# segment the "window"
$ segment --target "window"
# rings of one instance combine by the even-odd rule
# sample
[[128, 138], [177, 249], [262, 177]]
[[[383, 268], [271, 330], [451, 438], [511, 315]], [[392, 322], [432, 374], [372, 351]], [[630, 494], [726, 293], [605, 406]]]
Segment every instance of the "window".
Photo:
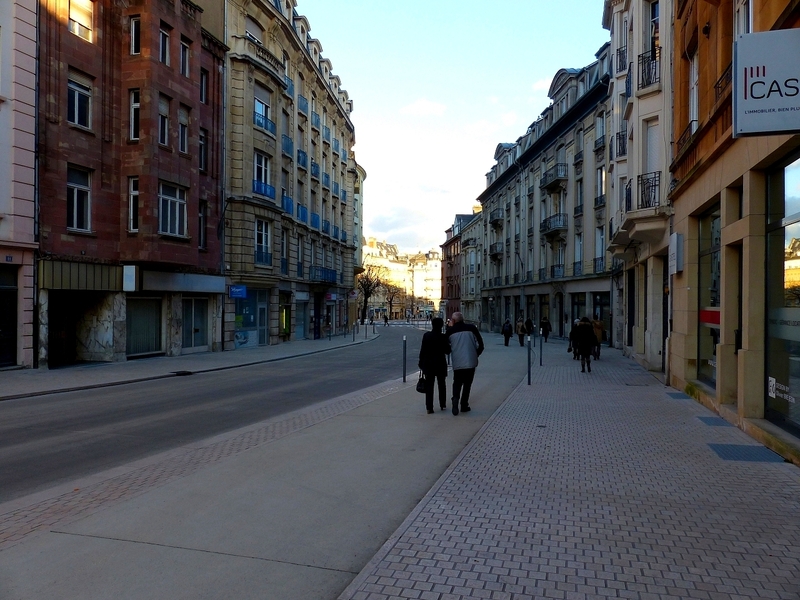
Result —
[[208, 171], [208, 142], [207, 131], [204, 129], [200, 129], [199, 136], [199, 146], [198, 150], [199, 158], [199, 169], [202, 171]]
[[139, 228], [139, 181], [138, 177], [128, 177], [128, 210], [129, 214], [128, 221], [128, 230], [131, 232], [136, 232]]
[[270, 169], [269, 158], [265, 155], [259, 152], [255, 152], [254, 161], [254, 179], [258, 182], [264, 184], [268, 184], [270, 179]]
[[208, 83], [209, 73], [205, 69], [201, 69], [200, 76], [200, 100], [202, 104], [208, 104]]
[[699, 323], [697, 377], [715, 386], [717, 370], [716, 350], [720, 335], [721, 255], [721, 242], [720, 209], [718, 204], [699, 219], [698, 262], [698, 319]]
[[67, 121], [72, 124], [87, 128], [91, 128], [91, 101], [92, 93], [91, 80], [75, 73], [70, 73], [68, 84], [68, 98]]
[[605, 250], [606, 246], [605, 241], [605, 226], [601, 225], [596, 228], [595, 245], [595, 258], [599, 258], [602, 259], [605, 255]]
[[271, 265], [272, 259], [270, 248], [270, 225], [268, 221], [261, 219], [255, 219], [255, 259], [256, 263]]
[[166, 65], [170, 65], [170, 53], [169, 51], [170, 35], [169, 31], [162, 26], [159, 33], [159, 61]]
[[169, 145], [169, 122], [170, 100], [164, 96], [159, 96], [159, 119], [158, 142], [162, 145]]
[[249, 39], [258, 44], [262, 46], [263, 34], [263, 30], [259, 24], [252, 18], [248, 16], [246, 19], [246, 35]]
[[178, 114], [179, 129], [178, 142], [178, 150], [182, 153], [188, 153], [189, 147], [189, 110], [184, 106], [180, 106]]
[[595, 182], [596, 186], [596, 197], [604, 196], [606, 188], [606, 172], [604, 167], [598, 167], [596, 171], [596, 178]]
[[132, 89], [130, 92], [130, 117], [129, 140], [140, 140], [140, 89]]
[[699, 63], [698, 56], [699, 52], [696, 50], [689, 60], [689, 84], [688, 88], [689, 98], [689, 127], [691, 134], [696, 131], [698, 124], [698, 113], [699, 95], [698, 91], [699, 85]]
[[186, 40], [182, 38], [180, 46], [180, 74], [188, 78], [190, 74], [190, 43]]
[[734, 38], [753, 32], [753, 11], [752, 0], [735, 0], [734, 9]]
[[655, 59], [657, 49], [659, 46], [659, 38], [660, 34], [659, 29], [659, 4], [657, 0], [650, 3], [650, 10], [648, 28], [648, 37], [650, 44], [651, 60]]
[[90, 171], [76, 167], [68, 166], [67, 183], [67, 228], [77, 230], [86, 231], [90, 231]]
[[159, 183], [159, 204], [160, 208], [159, 217], [159, 233], [180, 236], [186, 236], [186, 190], [170, 184], [164, 183]]
[[270, 114], [271, 94], [267, 89], [257, 83], [254, 87], [254, 124], [257, 126], [267, 130], [274, 134], [276, 133], [274, 124], [270, 121]]
[[69, 5], [69, 31], [78, 36], [90, 42], [92, 41], [93, 3], [91, 0], [70, 0]]
[[139, 55], [141, 51], [141, 22], [139, 17], [132, 17], [130, 20], [130, 55]]
[[199, 204], [198, 221], [198, 249], [207, 249], [207, 220], [208, 206], [207, 201], [202, 200]]

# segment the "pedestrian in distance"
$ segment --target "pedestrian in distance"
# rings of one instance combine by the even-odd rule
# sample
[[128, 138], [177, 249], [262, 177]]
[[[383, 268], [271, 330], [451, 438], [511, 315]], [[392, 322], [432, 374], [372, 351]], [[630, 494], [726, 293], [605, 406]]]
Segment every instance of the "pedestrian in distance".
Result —
[[389, 325], [389, 319], [387, 315], [385, 315], [384, 318], [384, 325], [387, 326]]
[[510, 320], [506, 319], [501, 329], [501, 331], [504, 337], [504, 345], [507, 346], [509, 345], [509, 341], [513, 333], [513, 329]]
[[462, 413], [471, 411], [469, 403], [470, 393], [475, 374], [475, 370], [478, 365], [478, 358], [485, 348], [481, 335], [474, 325], [465, 323], [461, 312], [455, 312], [452, 316], [452, 327], [448, 330], [447, 335], [451, 350], [451, 361], [453, 369], [453, 393], [451, 398], [453, 415], [459, 415], [459, 407]]
[[581, 362], [581, 372], [591, 372], [591, 361], [592, 355], [596, 342], [596, 338], [592, 324], [587, 317], [583, 316], [576, 327], [575, 338]]
[[596, 314], [594, 319], [591, 322], [596, 339], [596, 342], [593, 353], [595, 360], [599, 360], [600, 356], [600, 350], [605, 330], [603, 321], [599, 318], [599, 314]]
[[516, 326], [516, 334], [518, 335], [519, 345], [524, 348], [524, 339], [526, 332], [526, 327], [522, 316], [520, 316], [517, 321]]
[[525, 322], [526, 331], [528, 335], [533, 335], [534, 331], [534, 324], [531, 318], [529, 316], [528, 318]]
[[548, 318], [545, 315], [540, 322], [540, 334], [544, 337], [544, 342], [548, 342], [548, 337], [551, 331], [553, 330]]
[[437, 383], [439, 400], [441, 410], [446, 410], [446, 397], [447, 393], [446, 382], [448, 367], [446, 357], [451, 352], [448, 339], [443, 330], [444, 320], [437, 317], [432, 319], [431, 324], [432, 329], [423, 335], [420, 349], [418, 365], [425, 379], [425, 398], [427, 413], [430, 414], [434, 413], [433, 404], [435, 385]]
[[575, 319], [569, 335], [569, 348], [573, 354], [573, 360], [579, 360], [579, 353], [577, 341], [576, 337], [577, 333], [577, 328], [580, 322], [580, 319]]

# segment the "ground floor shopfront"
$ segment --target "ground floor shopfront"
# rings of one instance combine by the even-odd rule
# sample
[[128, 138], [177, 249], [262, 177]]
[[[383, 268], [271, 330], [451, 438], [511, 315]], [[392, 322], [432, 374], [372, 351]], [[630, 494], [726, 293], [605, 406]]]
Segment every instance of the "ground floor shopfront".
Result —
[[24, 367], [33, 367], [34, 360], [34, 249], [17, 246], [4, 246], [0, 243], [0, 251], [5, 259], [0, 265], [0, 368], [19, 366]]
[[765, 428], [758, 423], [770, 423], [793, 436], [800, 436], [800, 136], [774, 136], [735, 140], [711, 165], [676, 189], [672, 199], [675, 209], [674, 231], [682, 236], [683, 263], [671, 277], [673, 326], [669, 341], [669, 383], [718, 411], [725, 418], [762, 439]]

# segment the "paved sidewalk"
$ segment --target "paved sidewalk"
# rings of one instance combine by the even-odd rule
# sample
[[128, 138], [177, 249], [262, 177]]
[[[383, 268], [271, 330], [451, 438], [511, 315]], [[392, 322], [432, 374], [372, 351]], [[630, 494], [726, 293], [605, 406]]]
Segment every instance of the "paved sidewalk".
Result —
[[592, 363], [592, 373], [582, 373], [561, 342], [545, 344], [544, 367], [534, 367], [532, 386], [521, 384], [459, 456], [414, 511], [341, 596], [339, 600], [383, 600], [393, 598], [452, 600], [466, 598], [517, 600], [540, 598], [586, 599], [611, 597], [662, 600], [685, 598], [739, 600], [758, 598], [800, 599], [800, 470], [683, 394], [663, 385], [617, 351], [604, 349], [601, 361]]
[[358, 334], [341, 335], [315, 340], [301, 340], [274, 345], [220, 352], [207, 352], [168, 357], [162, 356], [130, 360], [125, 362], [89, 363], [54, 369], [30, 369], [0, 370], [0, 401], [30, 396], [178, 376], [182, 374], [206, 372], [274, 361], [321, 352], [374, 339], [380, 335], [380, 330], [376, 326], [374, 335], [372, 326], [360, 326]]

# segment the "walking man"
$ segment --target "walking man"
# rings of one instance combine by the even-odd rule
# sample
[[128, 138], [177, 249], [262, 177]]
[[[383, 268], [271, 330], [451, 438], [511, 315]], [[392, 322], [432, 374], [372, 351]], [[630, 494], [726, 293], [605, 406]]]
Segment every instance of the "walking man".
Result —
[[524, 338], [526, 331], [526, 327], [522, 316], [520, 316], [517, 321], [516, 326], [516, 333], [518, 336], [519, 344], [522, 348], [524, 345]]
[[452, 326], [448, 329], [447, 334], [451, 350], [451, 361], [454, 375], [452, 403], [452, 415], [459, 415], [459, 403], [461, 412], [470, 412], [469, 400], [470, 392], [479, 356], [484, 351], [484, 344], [481, 336], [475, 325], [464, 323], [462, 312], [456, 312], [452, 314]]

